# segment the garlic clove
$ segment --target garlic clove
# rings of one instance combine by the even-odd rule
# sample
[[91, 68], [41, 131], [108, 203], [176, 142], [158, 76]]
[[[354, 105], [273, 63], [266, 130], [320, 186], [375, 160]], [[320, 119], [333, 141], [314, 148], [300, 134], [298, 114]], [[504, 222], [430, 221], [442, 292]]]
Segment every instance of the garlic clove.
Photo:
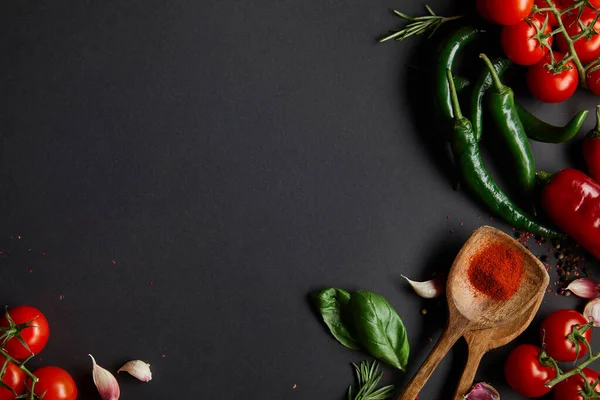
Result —
[[445, 289], [444, 281], [440, 279], [436, 279], [420, 282], [414, 281], [403, 275], [401, 275], [411, 286], [416, 293], [420, 296], [424, 298], [431, 299], [439, 297], [440, 295], [444, 293]]
[[588, 321], [593, 321], [593, 327], [600, 327], [600, 297], [595, 299], [591, 300], [585, 306], [583, 314]]
[[118, 383], [115, 377], [107, 370], [99, 366], [96, 362], [93, 356], [89, 354], [93, 362], [93, 381], [97, 388], [102, 400], [118, 400], [120, 396], [120, 388]]
[[491, 385], [481, 382], [476, 384], [472, 387], [470, 392], [464, 396], [464, 399], [469, 400], [500, 400], [500, 396], [498, 392]]
[[139, 380], [145, 382], [149, 382], [152, 378], [152, 374], [150, 368], [150, 364], [140, 360], [131, 360], [123, 365], [122, 367], [118, 369], [118, 373], [122, 371], [127, 372]]
[[588, 278], [580, 278], [571, 282], [565, 289], [570, 291], [577, 296], [582, 298], [591, 299], [600, 295], [600, 283], [592, 279]]

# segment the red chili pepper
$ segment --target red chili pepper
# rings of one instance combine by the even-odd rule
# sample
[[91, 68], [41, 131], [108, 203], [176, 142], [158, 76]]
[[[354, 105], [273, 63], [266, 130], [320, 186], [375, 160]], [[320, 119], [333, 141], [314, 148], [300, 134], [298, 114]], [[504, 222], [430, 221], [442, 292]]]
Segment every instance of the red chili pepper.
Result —
[[[543, 208], [555, 224], [579, 243], [595, 257], [600, 259], [600, 184], [582, 172], [574, 169], [564, 169], [551, 176], [549, 181], [542, 191], [541, 200]], [[543, 180], [548, 178], [550, 174], [539, 172], [539, 177]]]
[[596, 112], [597, 120], [596, 127], [585, 136], [583, 143], [583, 154], [588, 170], [590, 177], [600, 183], [600, 106], [598, 106]]

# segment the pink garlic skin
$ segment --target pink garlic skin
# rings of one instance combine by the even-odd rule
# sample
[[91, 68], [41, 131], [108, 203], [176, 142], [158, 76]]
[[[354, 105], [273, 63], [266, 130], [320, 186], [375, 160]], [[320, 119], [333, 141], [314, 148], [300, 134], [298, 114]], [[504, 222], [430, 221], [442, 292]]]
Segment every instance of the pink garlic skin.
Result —
[[579, 297], [587, 299], [591, 299], [596, 297], [600, 295], [600, 283], [590, 278], [580, 278], [573, 281], [567, 286], [565, 290], [569, 290], [574, 294]]
[[93, 381], [97, 388], [102, 400], [118, 400], [120, 396], [120, 388], [118, 383], [115, 377], [107, 370], [99, 366], [96, 362], [93, 356], [90, 353], [89, 357], [90, 356], [93, 362]]
[[500, 400], [500, 395], [492, 386], [481, 382], [476, 384], [472, 387], [470, 392], [464, 396], [464, 399], [469, 400]]

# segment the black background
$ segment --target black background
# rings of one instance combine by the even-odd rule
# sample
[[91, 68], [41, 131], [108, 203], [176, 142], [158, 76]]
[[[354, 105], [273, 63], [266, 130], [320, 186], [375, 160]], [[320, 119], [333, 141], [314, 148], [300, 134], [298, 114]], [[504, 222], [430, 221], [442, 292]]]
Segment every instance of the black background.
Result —
[[[31, 363], [60, 365], [76, 376], [82, 400], [96, 398], [88, 352], [113, 373], [124, 361], [140, 358], [152, 364], [154, 380], [146, 385], [120, 375], [123, 399], [342, 399], [347, 386], [353, 382], [350, 362], [369, 358], [336, 343], [310, 308], [306, 295], [321, 287], [364, 288], [382, 294], [395, 306], [407, 326], [413, 351], [407, 375], [387, 369], [384, 381], [402, 388], [432, 348], [445, 322], [444, 306], [417, 298], [399, 275], [428, 280], [434, 271], [445, 271], [472, 230], [486, 223], [513, 232], [463, 192], [454, 192], [449, 167], [435, 143], [440, 139], [428, 109], [415, 110], [417, 96], [429, 96], [409, 67], [424, 40], [414, 38], [402, 43], [378, 44], [376, 39], [402, 22], [389, 11], [395, 8], [416, 16], [424, 13], [424, 2], [401, 1], [262, 0], [28, 1], [4, 1], [0, 6], [0, 115], [2, 140], [0, 301], [8, 305], [27, 303], [40, 308], [50, 320], [52, 332], [48, 347]], [[450, 399], [467, 349], [460, 341], [440, 366], [420, 395], [421, 400]], [[579, 135], [571, 145], [532, 144], [539, 169], [553, 170], [579, 164]], [[550, 122], [563, 123], [579, 108], [593, 109], [598, 99], [582, 91], [561, 105], [542, 105], [525, 96], [522, 102]], [[504, 384], [500, 369], [511, 344], [485, 356], [477, 377], [495, 384], [505, 400], [518, 399]], [[521, 340], [535, 342], [540, 319], [552, 309], [583, 306], [577, 299], [548, 295], [535, 321]], [[436, 12], [450, 14], [457, 10], [451, 1], [429, 1]], [[590, 129], [594, 118], [589, 117], [583, 131]]]

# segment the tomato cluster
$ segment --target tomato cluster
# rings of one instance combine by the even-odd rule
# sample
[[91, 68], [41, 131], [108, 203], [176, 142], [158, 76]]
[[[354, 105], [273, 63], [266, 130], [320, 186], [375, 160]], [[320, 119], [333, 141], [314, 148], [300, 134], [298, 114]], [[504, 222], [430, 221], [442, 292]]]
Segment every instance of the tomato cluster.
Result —
[[[4, 336], [2, 344], [2, 353], [7, 356], [0, 355], [0, 366], [6, 364], [6, 369], [1, 379], [12, 391], [4, 387], [0, 387], [0, 400], [16, 400], [15, 392], [18, 396], [31, 392], [32, 378], [17, 363], [24, 364], [33, 355], [37, 355], [45, 346], [49, 337], [49, 324], [43, 313], [33, 307], [24, 305], [9, 308], [6, 313], [0, 320], [0, 330]], [[32, 387], [37, 399], [43, 396], [43, 400], [75, 400], [77, 396], [77, 387], [71, 375], [63, 369], [55, 366], [45, 366], [31, 372], [39, 381]]]
[[571, 53], [570, 45], [565, 37], [569, 37], [573, 43], [573, 47], [580, 65], [588, 65], [585, 70], [585, 84], [595, 94], [600, 95], [600, 70], [595, 70], [600, 54], [600, 9], [600, 0], [590, 0], [586, 6], [570, 9], [575, 5], [575, 0], [552, 0], [561, 15], [560, 22], [564, 27], [565, 32], [552, 30], [560, 26], [559, 21], [553, 12], [548, 11], [532, 12], [537, 9], [549, 9], [546, 0], [477, 0], [477, 7], [481, 15], [489, 22], [502, 25], [501, 44], [507, 57], [517, 64], [529, 67], [527, 74], [527, 85], [530, 92], [541, 101], [552, 103], [564, 101], [573, 95], [580, 83], [581, 76], [571, 54], [563, 63], [564, 56]]
[[[588, 352], [584, 341], [590, 342], [592, 331], [588, 329], [581, 333], [577, 346], [570, 336], [577, 327], [585, 326], [588, 322], [584, 316], [575, 310], [564, 309], [553, 312], [542, 322], [540, 334], [544, 349], [530, 344], [523, 344], [512, 350], [505, 362], [504, 368], [506, 381], [512, 389], [521, 395], [530, 398], [541, 397], [551, 392], [555, 400], [584, 400], [580, 393], [584, 388], [583, 378], [577, 374], [561, 381], [551, 388], [545, 386], [557, 376], [557, 372], [549, 360], [550, 357], [556, 361], [565, 362], [573, 362], [584, 356]], [[580, 371], [586, 376], [589, 384], [593, 385], [599, 374], [588, 368], [584, 368]], [[600, 393], [600, 383], [593, 389]]]

